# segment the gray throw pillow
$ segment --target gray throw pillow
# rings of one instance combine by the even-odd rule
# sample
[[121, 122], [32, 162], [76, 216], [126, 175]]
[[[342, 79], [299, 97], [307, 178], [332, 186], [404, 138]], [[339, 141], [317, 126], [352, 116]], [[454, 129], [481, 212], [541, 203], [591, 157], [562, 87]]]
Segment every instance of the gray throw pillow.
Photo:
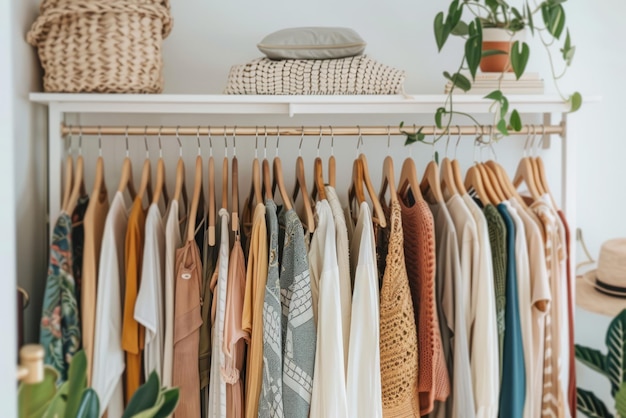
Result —
[[323, 27], [303, 27], [284, 29], [267, 35], [256, 47], [269, 58], [274, 60], [293, 59], [336, 59], [361, 55], [365, 49], [366, 43], [354, 30], [347, 28]]

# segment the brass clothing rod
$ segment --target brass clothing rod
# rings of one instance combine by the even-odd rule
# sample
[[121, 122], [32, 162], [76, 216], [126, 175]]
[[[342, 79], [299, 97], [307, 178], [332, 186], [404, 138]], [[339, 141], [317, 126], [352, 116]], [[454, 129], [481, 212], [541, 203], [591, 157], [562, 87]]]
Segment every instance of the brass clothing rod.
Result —
[[[407, 125], [402, 128], [398, 126], [297, 126], [159, 126], [82, 126], [61, 124], [61, 136], [71, 135], [76, 136], [82, 135], [97, 136], [159, 136], [199, 136], [253, 136], [257, 135], [282, 136], [356, 136], [360, 135], [369, 136], [403, 135], [405, 133], [414, 133], [421, 128], [424, 135], [442, 134], [445, 130], [433, 126]], [[544, 135], [563, 135], [565, 128], [561, 125], [525, 125], [520, 132], [510, 131], [510, 135], [527, 135], [531, 134]], [[491, 125], [476, 126], [472, 125], [452, 125], [447, 133], [454, 135], [475, 136], [480, 134], [488, 135], [492, 132], [497, 132], [496, 128]]]

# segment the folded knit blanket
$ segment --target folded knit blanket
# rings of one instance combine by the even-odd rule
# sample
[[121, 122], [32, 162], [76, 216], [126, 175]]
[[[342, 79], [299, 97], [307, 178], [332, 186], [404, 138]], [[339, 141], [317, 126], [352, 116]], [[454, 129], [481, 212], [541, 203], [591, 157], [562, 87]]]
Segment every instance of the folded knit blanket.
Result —
[[309, 60], [282, 60], [278, 61], [265, 58], [256, 59], [247, 64], [233, 66], [230, 71], [225, 94], [269, 95], [380, 95], [403, 94], [404, 71], [387, 66], [363, 55], [339, 59]]

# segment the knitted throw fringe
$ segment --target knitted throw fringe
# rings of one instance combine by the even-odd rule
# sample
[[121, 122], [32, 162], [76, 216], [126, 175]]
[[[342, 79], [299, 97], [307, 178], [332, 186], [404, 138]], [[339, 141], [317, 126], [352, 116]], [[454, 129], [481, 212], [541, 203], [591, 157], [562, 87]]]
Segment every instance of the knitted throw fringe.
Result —
[[225, 94], [269, 95], [376, 95], [403, 94], [404, 71], [387, 66], [365, 56], [356, 56], [342, 59], [308, 60], [283, 60], [277, 61], [266, 58], [256, 59], [247, 64], [233, 66], [230, 71]]
[[163, 88], [161, 44], [163, 39], [169, 35], [172, 27], [169, 0], [44, 0], [40, 7], [40, 13], [27, 35], [27, 41], [38, 48], [39, 57], [44, 70], [44, 90], [50, 92], [150, 93], [161, 92]]

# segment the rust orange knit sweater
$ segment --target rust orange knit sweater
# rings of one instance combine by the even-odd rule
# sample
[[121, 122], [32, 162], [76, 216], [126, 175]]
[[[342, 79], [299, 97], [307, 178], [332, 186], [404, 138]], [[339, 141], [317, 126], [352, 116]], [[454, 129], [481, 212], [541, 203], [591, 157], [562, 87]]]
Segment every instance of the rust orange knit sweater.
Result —
[[402, 222], [404, 234], [404, 245], [406, 266], [413, 303], [417, 328], [419, 352], [419, 362], [418, 385], [420, 409], [422, 416], [432, 412], [435, 400], [445, 401], [450, 393], [450, 382], [443, 351], [436, 306], [435, 287], [435, 269], [436, 263], [434, 223], [432, 215], [427, 203], [423, 201], [417, 201], [411, 206], [407, 206], [401, 199], [402, 217]]

